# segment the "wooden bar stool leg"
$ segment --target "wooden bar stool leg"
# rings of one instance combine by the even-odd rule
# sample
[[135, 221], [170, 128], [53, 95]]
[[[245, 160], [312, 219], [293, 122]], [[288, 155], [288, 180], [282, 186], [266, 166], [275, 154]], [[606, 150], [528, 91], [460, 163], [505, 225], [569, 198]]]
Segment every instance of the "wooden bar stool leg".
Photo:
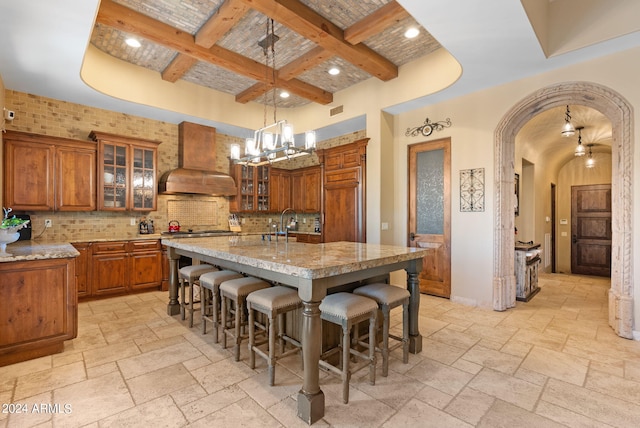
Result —
[[[374, 363], [375, 359], [375, 354], [377, 338], [376, 337], [377, 323], [377, 319], [375, 311], [370, 318], [369, 327], [369, 360]], [[369, 364], [370, 382], [371, 385], [375, 385], [375, 364]], [[388, 310], [386, 319], [387, 321], [387, 330], [388, 328]]]
[[342, 361], [341, 375], [343, 386], [343, 403], [347, 405], [349, 398], [349, 389], [350, 379], [351, 375], [349, 361], [350, 363], [350, 343], [351, 339], [350, 334], [351, 327], [352, 326], [348, 325], [343, 326]]
[[381, 310], [383, 315], [383, 330], [382, 339], [383, 343], [381, 351], [383, 359], [382, 375], [386, 377], [388, 374], [389, 348], [389, 338], [390, 310], [387, 305], [383, 305]]
[[189, 314], [190, 312], [189, 319], [189, 327], [192, 328], [193, 326], [193, 316], [194, 308], [193, 304], [194, 296], [194, 283], [189, 282]]
[[254, 322], [255, 318], [254, 312], [248, 304], [248, 338], [249, 360], [249, 365], [251, 369], [255, 369], [255, 352], [253, 349], [255, 342], [255, 326]]
[[[273, 387], [275, 380], [275, 356], [276, 334], [276, 322], [275, 318], [272, 314], [270, 317], [269, 315], [268, 326], [269, 330], [268, 335], [268, 342], [269, 346], [268, 351], [268, 363], [269, 385]], [[281, 348], [284, 348], [283, 344]]]
[[236, 301], [235, 318], [235, 341], [234, 358], [236, 362], [239, 361], [240, 351], [241, 334], [242, 328], [242, 320], [243, 306], [240, 301]]
[[180, 279], [180, 308], [181, 320], [185, 320], [186, 315], [185, 304], [185, 283], [183, 279]]
[[408, 363], [409, 345], [409, 303], [407, 302], [403, 304], [403, 363], [406, 364]]
[[228, 307], [230, 303], [223, 294], [221, 297], [221, 321], [223, 329], [222, 340], [222, 348], [226, 350], [227, 344], [226, 336], [226, 332], [225, 330], [227, 325]]
[[211, 292], [212, 296], [212, 305], [213, 315], [212, 313], [213, 321], [213, 329], [214, 343], [219, 343], [219, 338], [218, 331], [220, 326], [219, 313], [222, 311], [222, 307], [220, 303], [220, 298], [219, 293], [214, 290]]

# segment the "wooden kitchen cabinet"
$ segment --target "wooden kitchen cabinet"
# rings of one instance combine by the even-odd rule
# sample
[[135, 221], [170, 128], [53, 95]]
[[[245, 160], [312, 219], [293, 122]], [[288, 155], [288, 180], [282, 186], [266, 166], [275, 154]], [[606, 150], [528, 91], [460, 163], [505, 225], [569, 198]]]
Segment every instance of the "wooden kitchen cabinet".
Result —
[[271, 171], [270, 182], [270, 211], [278, 213], [291, 206], [291, 175], [289, 170], [277, 169], [273, 168]]
[[96, 143], [13, 131], [7, 131], [4, 137], [4, 199], [3, 206], [11, 206], [14, 210], [33, 211], [91, 211], [96, 209]]
[[365, 138], [352, 143], [332, 148], [317, 151], [320, 162], [324, 167], [323, 180], [323, 201], [322, 212], [324, 221], [322, 229], [323, 237], [323, 242], [346, 241], [359, 242], [366, 242], [366, 146], [369, 139]]
[[65, 259], [54, 259], [23, 261], [0, 263], [0, 299], [3, 303], [0, 307], [0, 366], [6, 365], [64, 351], [64, 341], [77, 337], [77, 301], [74, 258]]
[[91, 296], [96, 297], [113, 294], [122, 294], [128, 291], [129, 279], [129, 258], [126, 241], [113, 241], [109, 242], [102, 242], [92, 243], [92, 252], [91, 271], [92, 281]]
[[257, 212], [264, 213], [271, 210], [270, 192], [271, 188], [270, 183], [271, 167], [267, 165], [259, 166], [233, 165], [232, 168], [234, 178], [238, 188], [238, 193], [230, 202], [230, 211], [235, 212]]
[[320, 166], [312, 166], [291, 171], [291, 207], [298, 213], [319, 213], [321, 209], [321, 191], [322, 183]]
[[538, 286], [538, 273], [540, 262], [539, 252], [540, 244], [519, 244], [515, 246], [514, 270], [516, 281], [516, 300], [527, 302], [537, 294], [540, 290]]
[[78, 297], [84, 299], [90, 299], [151, 289], [162, 289], [164, 277], [169, 275], [164, 271], [163, 250], [159, 240], [155, 239], [147, 240], [116, 241], [76, 243], [71, 244], [80, 252], [80, 256], [76, 259], [76, 281], [78, 285]]
[[78, 298], [83, 298], [91, 294], [91, 286], [90, 282], [89, 271], [91, 252], [91, 247], [89, 243], [73, 243], [74, 248], [81, 254], [76, 258], [75, 279]]
[[157, 206], [157, 148], [160, 142], [151, 140], [115, 135], [92, 130], [89, 137], [98, 143], [98, 194], [97, 198], [99, 210], [120, 211], [155, 211]]
[[162, 283], [163, 274], [162, 255], [161, 243], [157, 240], [145, 240], [141, 241], [130, 241], [130, 279], [129, 290], [134, 291], [151, 288], [155, 288]]

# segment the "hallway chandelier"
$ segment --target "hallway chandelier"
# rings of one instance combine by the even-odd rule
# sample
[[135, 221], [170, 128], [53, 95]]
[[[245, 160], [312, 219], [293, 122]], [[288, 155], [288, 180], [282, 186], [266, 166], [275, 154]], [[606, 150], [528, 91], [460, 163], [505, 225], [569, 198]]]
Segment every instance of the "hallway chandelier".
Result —
[[569, 107], [567, 104], [566, 108], [565, 119], [565, 123], [562, 128], [561, 134], [565, 137], [569, 137], [574, 135], [575, 133], [576, 128], [574, 126], [571, 122], [571, 117]]
[[277, 88], [275, 50], [274, 45], [280, 39], [274, 32], [274, 19], [268, 19], [265, 37], [259, 40], [258, 44], [263, 50], [267, 75], [265, 81], [268, 86], [272, 87], [273, 123], [267, 125], [267, 96], [265, 92], [264, 113], [264, 126], [256, 130], [253, 137], [246, 139], [244, 156], [240, 157], [240, 144], [231, 144], [230, 158], [237, 164], [253, 166], [259, 166], [310, 154], [315, 150], [316, 144], [315, 130], [305, 131], [305, 145], [296, 146], [293, 125], [284, 120], [277, 120], [277, 103], [276, 96]]
[[574, 155], [577, 156], [584, 156], [585, 154], [585, 148], [582, 144], [581, 135], [581, 130], [585, 128], [581, 126], [576, 128], [578, 131], [579, 135], [578, 140], [578, 144], [575, 150]]

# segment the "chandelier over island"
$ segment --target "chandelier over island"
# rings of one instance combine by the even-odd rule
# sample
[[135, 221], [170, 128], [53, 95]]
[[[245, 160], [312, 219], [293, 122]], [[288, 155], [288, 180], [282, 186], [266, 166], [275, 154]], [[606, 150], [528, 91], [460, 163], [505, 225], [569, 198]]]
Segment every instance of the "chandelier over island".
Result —
[[[275, 44], [279, 39], [274, 30], [274, 19], [268, 19], [266, 29], [266, 35], [258, 41], [258, 45], [262, 48], [265, 58], [266, 71], [265, 84], [271, 88], [273, 109], [273, 123], [267, 124], [266, 120], [267, 114], [267, 96], [265, 92], [264, 103], [264, 126], [254, 132], [254, 137], [246, 139], [244, 153], [242, 157], [240, 144], [231, 144], [230, 149], [230, 158], [237, 164], [242, 164], [252, 166], [259, 166], [310, 154], [315, 150], [316, 144], [315, 131], [305, 131], [305, 143], [296, 145], [293, 126], [285, 120], [277, 120], [277, 102], [276, 98], [277, 86], [277, 74], [275, 60]], [[283, 92], [280, 96], [289, 96]]]

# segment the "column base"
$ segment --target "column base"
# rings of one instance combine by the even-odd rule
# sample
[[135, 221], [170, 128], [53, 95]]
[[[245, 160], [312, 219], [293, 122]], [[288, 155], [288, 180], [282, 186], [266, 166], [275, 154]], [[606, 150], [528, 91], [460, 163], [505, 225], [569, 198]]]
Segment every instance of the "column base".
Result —
[[409, 352], [415, 354], [420, 353], [422, 350], [422, 337], [419, 333], [418, 335], [410, 335], [409, 340]]
[[325, 399], [324, 394], [321, 390], [315, 394], [306, 394], [300, 389], [297, 400], [298, 406], [297, 416], [309, 425], [310, 425], [321, 419], [324, 415], [325, 407]]

